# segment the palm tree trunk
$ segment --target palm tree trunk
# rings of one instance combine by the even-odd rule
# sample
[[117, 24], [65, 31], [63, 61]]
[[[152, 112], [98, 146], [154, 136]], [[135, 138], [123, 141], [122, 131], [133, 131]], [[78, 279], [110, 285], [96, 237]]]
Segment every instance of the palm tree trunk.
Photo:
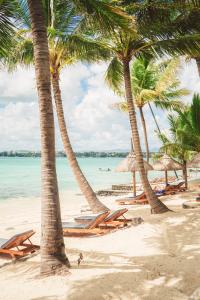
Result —
[[198, 73], [200, 77], [200, 57], [197, 57], [195, 58], [198, 70]]
[[62, 103], [61, 94], [59, 83], [59, 73], [55, 71], [53, 75], [52, 76], [52, 81], [54, 96], [56, 107], [57, 115], [62, 139], [65, 152], [72, 170], [79, 186], [89, 205], [93, 213], [97, 213], [105, 210], [109, 210], [104, 204], [99, 201], [95, 193], [88, 182], [80, 168], [77, 160], [72, 148], [68, 134], [63, 109]]
[[187, 174], [187, 163], [185, 160], [183, 163], [183, 178], [185, 182], [185, 188], [188, 189], [188, 185]]
[[156, 117], [150, 103], [148, 101], [148, 105], [150, 109], [152, 115], [157, 128], [160, 134], [161, 134], [161, 132], [160, 128], [156, 119]]
[[29, 9], [30, 11], [32, 31], [34, 50], [34, 57], [36, 78], [39, 102], [41, 141], [41, 152], [42, 174], [42, 201], [41, 224], [41, 275], [51, 275], [68, 272], [69, 262], [66, 256], [62, 228], [59, 199], [55, 161], [55, 148], [54, 125], [53, 111], [51, 93], [49, 57], [47, 37], [44, 18], [42, 10], [42, 0], [28, 0]]
[[139, 169], [140, 177], [148, 200], [151, 207], [151, 212], [156, 214], [157, 213], [163, 213], [168, 211], [169, 210], [157, 197], [153, 191], [149, 183], [146, 172], [145, 172], [142, 153], [139, 136], [137, 124], [135, 109], [132, 96], [130, 73], [129, 60], [124, 59], [122, 60], [123, 66], [123, 71], [125, 86], [126, 98], [128, 106], [130, 123], [131, 127], [132, 137], [134, 145], [135, 155], [136, 153], [136, 159]]
[[145, 144], [146, 152], [146, 159], [148, 163], [149, 161], [149, 148], [147, 135], [146, 122], [144, 116], [143, 110], [142, 107], [138, 107], [139, 109], [141, 119], [144, 135]]

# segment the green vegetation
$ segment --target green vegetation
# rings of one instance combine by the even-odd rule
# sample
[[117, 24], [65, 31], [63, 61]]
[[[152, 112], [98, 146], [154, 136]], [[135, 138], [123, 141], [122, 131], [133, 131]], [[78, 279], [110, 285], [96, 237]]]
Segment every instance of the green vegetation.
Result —
[[168, 135], [162, 133], [158, 135], [163, 143], [163, 145], [160, 150], [165, 152], [173, 158], [177, 159], [181, 163], [184, 165], [184, 176], [187, 183], [187, 161], [189, 161], [195, 153], [200, 152], [200, 121], [199, 123], [200, 117], [200, 95], [194, 95], [193, 97], [192, 104], [187, 106], [181, 110], [177, 110], [177, 113], [173, 115], [171, 113], [168, 118], [170, 134]]
[[[149, 150], [148, 135], [146, 126], [146, 122], [143, 110], [144, 106], [148, 104], [153, 117], [157, 127], [159, 127], [151, 106], [150, 107], [150, 103], [153, 103], [156, 107], [169, 110], [177, 109], [184, 104], [179, 100], [181, 96], [184, 96], [190, 94], [187, 90], [179, 87], [180, 83], [177, 77], [177, 72], [180, 68], [180, 60], [177, 58], [171, 59], [171, 60], [159, 63], [152, 59], [148, 59], [145, 57], [139, 57], [132, 63], [131, 68], [131, 76], [133, 99], [134, 102], [139, 111], [144, 134], [144, 138], [146, 150], [147, 161], [149, 161]], [[128, 112], [127, 101], [122, 101], [124, 102], [114, 104], [114, 107], [116, 107], [122, 111]], [[120, 90], [119, 92], [123, 95], [125, 93]]]

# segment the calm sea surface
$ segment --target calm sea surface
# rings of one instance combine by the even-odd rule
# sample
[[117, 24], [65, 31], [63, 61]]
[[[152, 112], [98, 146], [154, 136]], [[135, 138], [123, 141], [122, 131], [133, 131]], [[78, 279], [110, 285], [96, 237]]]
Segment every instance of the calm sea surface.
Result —
[[[6, 158], [0, 157], [0, 200], [4, 199], [20, 197], [39, 196], [40, 194], [40, 158]], [[114, 171], [115, 167], [119, 164], [122, 158], [79, 158], [78, 160], [80, 165], [88, 180], [96, 191], [101, 188], [111, 188], [111, 184], [124, 183], [131, 183], [131, 173], [118, 173]], [[66, 158], [57, 158], [57, 170], [59, 186], [59, 190], [67, 190], [76, 192], [80, 192], [73, 175], [70, 169]], [[162, 172], [149, 171], [149, 177], [152, 178], [159, 176], [163, 176]], [[110, 172], [103, 171], [109, 168]], [[138, 181], [139, 183], [139, 176]]]

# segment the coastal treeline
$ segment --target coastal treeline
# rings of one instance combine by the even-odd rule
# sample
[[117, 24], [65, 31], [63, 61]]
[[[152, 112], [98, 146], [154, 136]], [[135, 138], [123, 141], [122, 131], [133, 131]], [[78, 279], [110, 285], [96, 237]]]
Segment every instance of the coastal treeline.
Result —
[[[75, 156], [79, 158], [85, 158], [89, 157], [98, 158], [104, 158], [108, 157], [112, 158], [115, 157], [119, 157], [123, 158], [127, 156], [129, 152], [106, 152], [102, 151], [98, 152], [94, 151], [85, 151], [83, 152], [75, 152]], [[0, 157], [41, 157], [41, 152], [39, 151], [4, 151], [0, 152]], [[66, 155], [64, 151], [60, 151], [56, 152], [56, 157], [66, 157]], [[152, 152], [150, 151], [149, 153], [150, 157], [154, 157], [158, 152]], [[145, 159], [146, 155], [146, 152], [143, 152], [143, 156]]]

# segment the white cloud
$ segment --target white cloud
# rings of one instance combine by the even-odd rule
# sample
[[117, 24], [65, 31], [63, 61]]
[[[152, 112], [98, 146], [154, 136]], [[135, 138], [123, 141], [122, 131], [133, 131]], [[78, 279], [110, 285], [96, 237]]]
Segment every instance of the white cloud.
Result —
[[23, 69], [23, 71], [20, 67], [17, 71], [11, 73], [5, 72], [7, 71], [0, 72], [0, 101], [4, 103], [6, 103], [6, 101], [28, 101], [28, 102], [32, 101], [37, 98], [36, 97], [36, 90], [35, 77], [33, 69]]
[[39, 125], [38, 108], [35, 102], [26, 103], [18, 102], [16, 103], [9, 103], [5, 108], [0, 110], [0, 130], [1, 150], [26, 149], [39, 149], [39, 138], [40, 140], [39, 131]]
[[[62, 95], [65, 114], [70, 136], [74, 147], [76, 151], [88, 150], [130, 149], [130, 132], [128, 118], [127, 114], [110, 109], [109, 105], [119, 100], [106, 86], [104, 82], [104, 75], [106, 68], [106, 64], [97, 64], [89, 66], [79, 64], [66, 69], [62, 72], [60, 83], [62, 91]], [[39, 149], [40, 145], [39, 124], [37, 95], [35, 89], [35, 76], [33, 70], [19, 70], [11, 75], [5, 72], [0, 72], [0, 140], [1, 138], [0, 150], [9, 149]], [[180, 77], [183, 86], [194, 91], [200, 91], [200, 81], [198, 77], [197, 69], [194, 61], [185, 65], [181, 72]], [[151, 148], [155, 148], [160, 144], [154, 132], [156, 128], [150, 113], [146, 107], [144, 111], [147, 122], [147, 127]], [[167, 128], [166, 113], [156, 110], [155, 111], [158, 121], [162, 129]], [[56, 133], [56, 139], [57, 149], [62, 149], [60, 135], [57, 128]], [[139, 120], [138, 125], [141, 137], [143, 135], [140, 122]], [[190, 95], [185, 101], [191, 101], [192, 95]]]

